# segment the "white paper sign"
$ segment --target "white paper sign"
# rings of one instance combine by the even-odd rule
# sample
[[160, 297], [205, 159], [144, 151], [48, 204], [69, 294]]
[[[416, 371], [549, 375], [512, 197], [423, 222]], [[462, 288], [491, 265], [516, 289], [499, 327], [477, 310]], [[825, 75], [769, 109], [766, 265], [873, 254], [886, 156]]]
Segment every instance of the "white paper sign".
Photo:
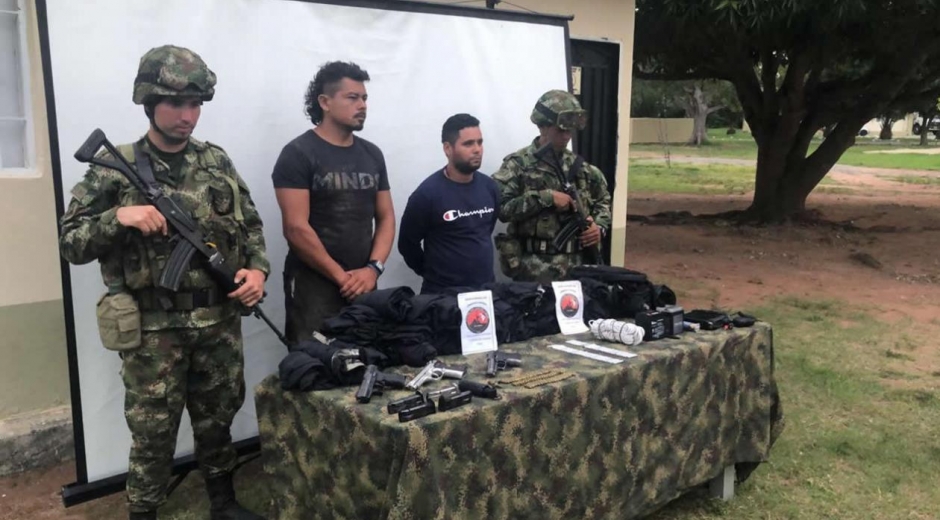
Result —
[[461, 329], [461, 340], [462, 354], [466, 355], [497, 350], [496, 327], [492, 295], [491, 290], [458, 294], [457, 301], [462, 314]]
[[565, 335], [577, 334], [581, 333], [588, 332], [589, 328], [583, 323], [583, 296], [580, 281], [575, 280], [569, 281], [552, 282], [555, 295], [555, 307], [556, 315], [561, 333]]

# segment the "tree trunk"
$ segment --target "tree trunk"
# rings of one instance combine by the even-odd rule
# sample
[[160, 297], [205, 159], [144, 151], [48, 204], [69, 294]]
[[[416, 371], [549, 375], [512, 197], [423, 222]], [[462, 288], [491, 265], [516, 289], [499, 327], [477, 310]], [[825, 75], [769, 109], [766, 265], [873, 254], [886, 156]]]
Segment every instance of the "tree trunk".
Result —
[[700, 85], [696, 84], [692, 89], [687, 89], [687, 97], [683, 101], [687, 117], [693, 118], [693, 131], [691, 136], [688, 141], [689, 145], [699, 146], [707, 142], [707, 129], [706, 124], [708, 115], [721, 107], [709, 107], [707, 98]]
[[922, 124], [920, 136], [920, 146], [924, 147], [928, 146], [928, 141], [931, 134], [928, 130], [930, 123], [940, 110], [937, 109], [936, 104], [921, 113], [922, 119]]
[[804, 128], [792, 139], [766, 139], [758, 142], [758, 156], [754, 198], [746, 213], [747, 218], [763, 222], [783, 222], [805, 211], [808, 196], [847, 149], [855, 143], [855, 136], [864, 122], [860, 120], [855, 124], [840, 124], [830, 131], [830, 135], [813, 154], [806, 155], [814, 129], [810, 127]]
[[881, 123], [881, 130], [879, 136], [879, 140], [891, 140], [893, 137], [892, 128], [894, 123], [894, 119], [890, 117], [883, 117]]
[[706, 124], [707, 114], [700, 113], [696, 113], [693, 119], [693, 132], [688, 142], [689, 145], [699, 146], [707, 142], [707, 131]]

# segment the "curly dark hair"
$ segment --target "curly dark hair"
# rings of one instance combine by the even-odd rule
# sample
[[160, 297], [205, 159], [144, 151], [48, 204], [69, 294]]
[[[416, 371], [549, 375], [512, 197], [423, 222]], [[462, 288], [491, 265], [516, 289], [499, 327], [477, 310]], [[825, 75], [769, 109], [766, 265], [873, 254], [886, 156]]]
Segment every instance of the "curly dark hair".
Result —
[[454, 146], [461, 130], [465, 128], [478, 127], [480, 123], [478, 119], [469, 114], [461, 113], [452, 116], [446, 120], [442, 128], [442, 143], [447, 142]]
[[345, 78], [360, 82], [364, 82], [370, 79], [368, 72], [351, 62], [334, 61], [323, 64], [309, 85], [305, 94], [305, 112], [315, 126], [323, 120], [323, 111], [319, 104], [318, 98], [322, 93], [331, 96], [336, 92], [338, 84]]

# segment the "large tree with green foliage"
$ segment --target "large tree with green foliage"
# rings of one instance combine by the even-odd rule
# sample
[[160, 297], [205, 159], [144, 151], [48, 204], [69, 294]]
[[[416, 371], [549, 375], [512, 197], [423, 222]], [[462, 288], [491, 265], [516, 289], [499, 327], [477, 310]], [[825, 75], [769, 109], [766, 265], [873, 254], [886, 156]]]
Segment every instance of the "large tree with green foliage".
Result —
[[[667, 80], [721, 79], [733, 84], [758, 147], [756, 186], [753, 202], [744, 216], [764, 221], [786, 219], [805, 210], [805, 199], [849, 147], [864, 124], [873, 118], [919, 100], [936, 99], [940, 93], [940, 0], [636, 0], [635, 78]], [[832, 128], [820, 145], [810, 153], [813, 136], [824, 127]]]

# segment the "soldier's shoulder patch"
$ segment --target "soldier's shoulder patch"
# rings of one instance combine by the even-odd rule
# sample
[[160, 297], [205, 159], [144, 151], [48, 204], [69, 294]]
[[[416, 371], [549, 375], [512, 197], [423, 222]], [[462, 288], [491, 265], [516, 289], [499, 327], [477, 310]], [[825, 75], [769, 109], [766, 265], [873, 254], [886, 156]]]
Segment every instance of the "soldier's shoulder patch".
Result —
[[88, 193], [88, 190], [84, 183], [77, 183], [72, 189], [70, 193], [77, 200], [83, 200]]
[[511, 153], [504, 157], [503, 162], [506, 163], [514, 163], [518, 165], [524, 164], [525, 160], [524, 155], [518, 151]]
[[209, 141], [205, 141], [205, 144], [209, 147], [217, 150], [223, 153], [223, 154], [226, 153], [224, 149], [220, 146], [216, 144]]
[[589, 163], [585, 162], [584, 164], [583, 171], [588, 175], [601, 178], [606, 180], [604, 173], [597, 167]]
[[206, 140], [205, 144], [207, 148], [206, 149], [211, 153], [219, 167], [223, 169], [229, 169], [233, 167], [233, 163], [225, 150], [218, 145]]

